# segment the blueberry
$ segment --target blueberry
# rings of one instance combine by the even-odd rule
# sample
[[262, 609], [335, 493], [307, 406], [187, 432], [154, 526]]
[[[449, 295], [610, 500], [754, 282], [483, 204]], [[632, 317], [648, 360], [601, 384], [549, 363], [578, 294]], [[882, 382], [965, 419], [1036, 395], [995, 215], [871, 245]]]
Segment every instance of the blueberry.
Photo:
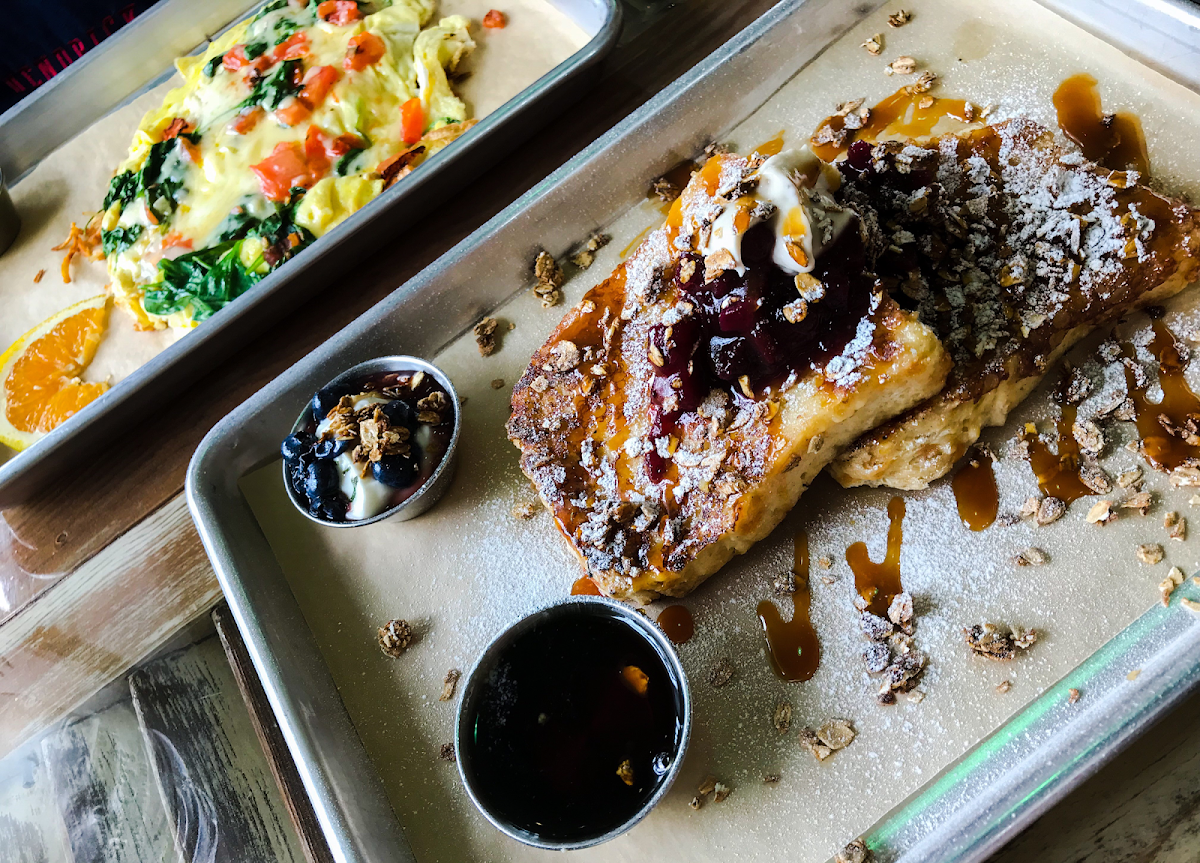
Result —
[[313, 456], [319, 460], [332, 459], [348, 451], [351, 447], [353, 441], [345, 440], [339, 440], [331, 438], [323, 438], [315, 444], [313, 451]]
[[316, 392], [311, 400], [311, 408], [315, 419], [319, 422], [326, 418], [330, 410], [334, 408], [345, 394], [341, 388], [326, 387]]
[[323, 499], [320, 504], [319, 509], [319, 515], [323, 518], [330, 521], [341, 521], [345, 520], [349, 505], [345, 495], [339, 492], [335, 496]]
[[303, 431], [292, 434], [285, 438], [281, 445], [281, 453], [284, 459], [289, 460], [298, 459], [312, 448], [313, 442], [311, 435]]
[[412, 484], [417, 474], [416, 460], [407, 456], [392, 455], [383, 457], [380, 461], [373, 464], [372, 473], [376, 480], [390, 487], [397, 488], [404, 488]]
[[416, 411], [408, 402], [401, 400], [394, 400], [382, 406], [382, 411], [392, 426], [403, 426], [410, 429], [415, 428], [417, 424]]
[[317, 461], [308, 465], [304, 472], [304, 491], [311, 501], [319, 500], [337, 488], [338, 482], [338, 473], [335, 467], [327, 461]]

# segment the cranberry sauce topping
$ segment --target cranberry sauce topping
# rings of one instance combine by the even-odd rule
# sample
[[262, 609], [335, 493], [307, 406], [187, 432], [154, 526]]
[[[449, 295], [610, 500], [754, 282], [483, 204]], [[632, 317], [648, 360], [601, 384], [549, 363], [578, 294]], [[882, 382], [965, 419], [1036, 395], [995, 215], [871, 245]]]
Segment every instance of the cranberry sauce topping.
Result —
[[[703, 260], [696, 254], [685, 254], [676, 269], [675, 286], [694, 311], [672, 325], [657, 324], [650, 332], [650, 353], [655, 372], [650, 413], [652, 439], [672, 433], [680, 416], [696, 409], [713, 388], [727, 388], [736, 399], [747, 398], [746, 386], [752, 390], [783, 379], [789, 372], [801, 372], [838, 354], [853, 336], [859, 321], [868, 311], [875, 278], [868, 268], [857, 222], [852, 222], [826, 247], [816, 261], [812, 276], [823, 285], [824, 293], [804, 302], [793, 276], [782, 271], [771, 260], [775, 234], [767, 222], [750, 228], [741, 241], [745, 275], [729, 269], [705, 284]], [[646, 464], [652, 482], [661, 479], [666, 461], [655, 452], [647, 453]]]

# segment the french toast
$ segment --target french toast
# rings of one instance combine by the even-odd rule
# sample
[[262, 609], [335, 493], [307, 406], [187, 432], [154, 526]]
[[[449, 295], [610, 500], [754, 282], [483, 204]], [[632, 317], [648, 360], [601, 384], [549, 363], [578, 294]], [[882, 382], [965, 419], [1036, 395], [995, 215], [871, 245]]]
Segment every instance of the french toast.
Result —
[[942, 391], [860, 438], [831, 464], [831, 474], [843, 486], [869, 485], [918, 490], [946, 473], [979, 437], [982, 427], [1003, 424], [1009, 412], [1034, 389], [1053, 364], [1086, 334], [1131, 312], [1174, 295], [1196, 278], [1200, 261], [1200, 211], [1156, 193], [1140, 182], [1135, 171], [1114, 171], [1087, 161], [1077, 152], [1056, 142], [1049, 129], [1022, 118], [941, 136], [919, 144], [891, 141], [851, 152], [837, 199], [879, 223], [870, 236], [885, 246], [870, 251], [890, 295], [936, 331], [955, 364]]
[[667, 217], [613, 273], [572, 308], [533, 358], [513, 391], [508, 435], [521, 452], [521, 464], [588, 573], [606, 595], [638, 601], [686, 594], [730, 559], [770, 533], [836, 453], [868, 430], [940, 391], [952, 363], [932, 329], [887, 296], [872, 273], [866, 223], [831, 199], [826, 167], [805, 149], [763, 159], [718, 154], [695, 173]]

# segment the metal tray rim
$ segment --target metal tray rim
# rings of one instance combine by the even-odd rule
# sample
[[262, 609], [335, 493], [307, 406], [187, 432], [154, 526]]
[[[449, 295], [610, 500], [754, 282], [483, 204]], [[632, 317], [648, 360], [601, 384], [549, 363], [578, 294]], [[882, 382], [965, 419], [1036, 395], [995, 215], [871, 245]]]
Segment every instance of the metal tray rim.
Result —
[[[883, 860], [964, 863], [980, 862], [1096, 770], [1200, 683], [1200, 622], [1175, 601], [1170, 608], [1155, 608], [1140, 618], [877, 823], [865, 836]], [[568, 178], [717, 68], [745, 50], [807, 1], [783, 1], [359, 319], [325, 344], [351, 342], [370, 329], [370, 321], [434, 282], [438, 276]], [[242, 429], [255, 423], [260, 412], [304, 378], [303, 370], [292, 368], [230, 414], [209, 433], [194, 456], [187, 477], [188, 505], [224, 589], [246, 596], [239, 563], [225, 543], [220, 525], [232, 514], [221, 507], [233, 503], [239, 512], [249, 510], [221, 462], [230, 460]], [[1038, 0], [1044, 5], [1108, 41], [1113, 41], [1112, 20], [1139, 14], [1100, 3], [1093, 8], [1084, 0]], [[1200, 12], [1176, 0], [1133, 0], [1148, 27], [1168, 21], [1186, 24], [1188, 44], [1200, 51]], [[261, 603], [237, 603], [230, 597], [239, 625], [259, 637]], [[1066, 692], [1084, 680], [1099, 694], [1095, 703], [1085, 709], [1067, 708]], [[1003, 747], [1013, 763], [1000, 771], [986, 759]], [[255, 657], [260, 674], [274, 675], [274, 657]], [[1134, 660], [1143, 672], [1133, 681], [1125, 677]], [[267, 685], [277, 712], [284, 695]], [[984, 791], [1003, 780], [1003, 789], [984, 800]], [[1109, 733], [1096, 735], [1093, 726], [1106, 724]], [[332, 844], [355, 837], [327, 835]], [[1183, 77], [1194, 90], [1200, 79]]]

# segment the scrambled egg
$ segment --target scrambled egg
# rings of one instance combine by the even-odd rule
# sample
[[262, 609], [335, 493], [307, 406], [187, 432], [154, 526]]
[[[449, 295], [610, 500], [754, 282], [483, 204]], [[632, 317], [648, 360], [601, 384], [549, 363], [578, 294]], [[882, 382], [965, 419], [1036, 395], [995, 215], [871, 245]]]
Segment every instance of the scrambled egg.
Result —
[[397, 0], [369, 3], [346, 0], [271, 0], [254, 17], [234, 27], [200, 55], [176, 61], [185, 83], [168, 93], [161, 107], [143, 117], [127, 158], [111, 182], [101, 221], [103, 243], [116, 301], [132, 313], [142, 328], [192, 328], [315, 239], [330, 230], [469, 127], [466, 105], [453, 93], [445, 74], [475, 47], [465, 16], [449, 16], [428, 27], [434, 0]]

